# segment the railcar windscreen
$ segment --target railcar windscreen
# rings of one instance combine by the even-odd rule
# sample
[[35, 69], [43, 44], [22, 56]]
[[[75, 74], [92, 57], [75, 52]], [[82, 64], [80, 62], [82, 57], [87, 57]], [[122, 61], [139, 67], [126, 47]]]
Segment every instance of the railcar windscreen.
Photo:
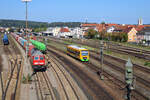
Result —
[[38, 60], [39, 58], [40, 57], [35, 57], [34, 60]]
[[83, 56], [87, 56], [88, 55], [88, 51], [81, 51], [81, 55]]
[[40, 57], [40, 60], [44, 60], [44, 58], [42, 57]]

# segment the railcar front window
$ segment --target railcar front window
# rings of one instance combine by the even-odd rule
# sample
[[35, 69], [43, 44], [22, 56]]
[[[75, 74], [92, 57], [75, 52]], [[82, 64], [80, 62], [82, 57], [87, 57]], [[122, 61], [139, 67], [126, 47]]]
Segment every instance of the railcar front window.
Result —
[[45, 58], [41, 57], [40, 56], [40, 60], [43, 60]]
[[81, 55], [83, 56], [87, 56], [88, 55], [88, 51], [81, 51]]
[[40, 58], [38, 57], [33, 58], [36, 60], [37, 60]]

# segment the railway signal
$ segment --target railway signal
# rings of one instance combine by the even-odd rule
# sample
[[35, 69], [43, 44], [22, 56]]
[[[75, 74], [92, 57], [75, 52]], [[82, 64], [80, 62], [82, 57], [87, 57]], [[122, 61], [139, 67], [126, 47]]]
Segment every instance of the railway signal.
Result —
[[100, 41], [100, 54], [101, 64], [101, 68], [99, 74], [100, 74], [100, 78], [103, 80], [104, 79], [103, 74], [103, 53], [104, 45], [103, 41]]
[[130, 59], [129, 58], [125, 66], [125, 77], [126, 85], [127, 93], [126, 98], [127, 100], [131, 100], [131, 92], [134, 88], [133, 87], [133, 83], [134, 79], [133, 74], [133, 65]]

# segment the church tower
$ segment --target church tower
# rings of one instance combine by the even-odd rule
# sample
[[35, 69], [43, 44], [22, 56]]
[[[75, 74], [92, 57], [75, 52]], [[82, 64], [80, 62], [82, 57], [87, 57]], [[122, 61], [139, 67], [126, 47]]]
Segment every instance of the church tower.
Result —
[[142, 18], [139, 18], [138, 23], [138, 25], [143, 25], [143, 21]]

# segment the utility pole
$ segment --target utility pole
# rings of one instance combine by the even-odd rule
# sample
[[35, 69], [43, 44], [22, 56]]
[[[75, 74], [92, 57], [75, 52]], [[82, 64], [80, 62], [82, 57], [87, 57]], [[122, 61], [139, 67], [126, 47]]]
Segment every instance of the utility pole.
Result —
[[33, 0], [22, 0], [22, 2], [25, 2], [26, 6], [26, 36], [27, 40], [26, 49], [26, 57], [28, 57], [28, 44], [29, 46], [28, 42], [29, 44], [28, 32], [27, 33], [28, 25], [28, 4], [27, 6], [28, 2], [31, 2]]
[[101, 65], [100, 74], [99, 72], [100, 76], [100, 79], [103, 80], [104, 79], [103, 72], [103, 52], [104, 46], [103, 41], [104, 40], [100, 41], [100, 53]]
[[133, 65], [130, 59], [129, 58], [125, 66], [125, 77], [126, 85], [127, 93], [125, 97], [127, 97], [124, 99], [129, 100], [131, 100], [131, 93], [134, 88], [133, 86], [135, 86], [133, 84], [135, 80], [134, 81], [133, 72]]
[[47, 47], [47, 38], [45, 36], [45, 44]]

